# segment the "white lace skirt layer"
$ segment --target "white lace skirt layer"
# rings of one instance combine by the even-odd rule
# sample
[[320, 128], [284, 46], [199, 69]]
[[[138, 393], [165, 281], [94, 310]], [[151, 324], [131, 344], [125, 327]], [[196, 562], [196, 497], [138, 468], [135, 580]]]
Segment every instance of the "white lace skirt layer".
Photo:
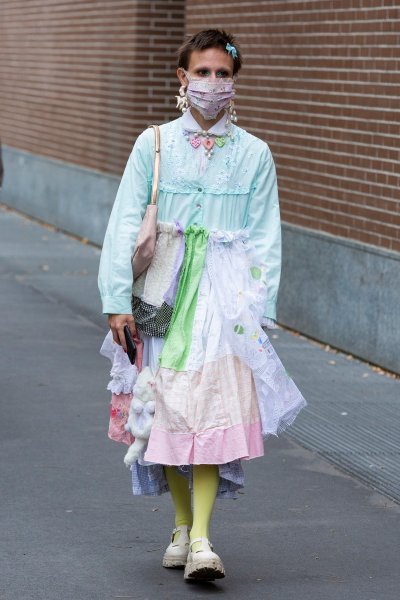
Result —
[[176, 275], [176, 272], [179, 267], [179, 262], [180, 254], [184, 252], [184, 239], [182, 230], [179, 223], [165, 223], [159, 222], [157, 225], [157, 232], [156, 247], [153, 260], [147, 270], [135, 279], [133, 286], [133, 294], [138, 297], [146, 303], [153, 306], [160, 307], [164, 301], [164, 297], [167, 293], [172, 281]]

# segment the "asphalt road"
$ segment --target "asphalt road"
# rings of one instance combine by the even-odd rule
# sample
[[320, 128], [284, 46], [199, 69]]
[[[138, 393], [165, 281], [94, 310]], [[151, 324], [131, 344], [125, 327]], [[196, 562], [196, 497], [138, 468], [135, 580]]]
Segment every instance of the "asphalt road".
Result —
[[[212, 540], [226, 567], [227, 578], [215, 583], [185, 584], [182, 572], [162, 569], [161, 558], [173, 525], [173, 514], [169, 495], [158, 498], [132, 497], [129, 472], [123, 464], [124, 447], [107, 439], [109, 363], [98, 352], [107, 328], [100, 309], [96, 283], [99, 250], [4, 209], [0, 210], [1, 404], [0, 437], [1, 458], [0, 551], [1, 562], [0, 593], [1, 600], [34, 600], [193, 599], [215, 596], [235, 599], [302, 600], [398, 600], [399, 592], [398, 546], [400, 537], [400, 506], [352, 475], [351, 461], [345, 474], [320, 455], [319, 449], [310, 451], [298, 443], [291, 434], [267, 441], [265, 456], [245, 464], [246, 488], [237, 501], [218, 500], [214, 516]], [[359, 369], [367, 370], [374, 389], [381, 384], [383, 396], [398, 393], [398, 382], [377, 374], [361, 363], [336, 357], [336, 361], [315, 343], [281, 330], [273, 340], [278, 353], [311, 404], [301, 417], [304, 422], [313, 422], [318, 406], [316, 387], [325, 385], [326, 399], [334, 395], [331, 378], [323, 377], [324, 369], [337, 368], [335, 377], [340, 378], [340, 369], [350, 369], [346, 376], [357, 385]]]

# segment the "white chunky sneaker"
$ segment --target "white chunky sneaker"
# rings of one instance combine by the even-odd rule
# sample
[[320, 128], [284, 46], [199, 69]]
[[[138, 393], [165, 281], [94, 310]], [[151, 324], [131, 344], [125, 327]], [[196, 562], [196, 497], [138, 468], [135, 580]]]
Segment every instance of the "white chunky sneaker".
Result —
[[[218, 555], [213, 552], [213, 547], [208, 538], [200, 537], [190, 541], [190, 551], [188, 555], [184, 575], [184, 579], [189, 580], [197, 580], [210, 581], [225, 577], [225, 570], [222, 561]], [[193, 544], [197, 542], [201, 542], [201, 548], [194, 551], [192, 551]]]
[[[171, 541], [164, 554], [162, 565], [165, 567], [170, 568], [175, 568], [184, 567], [186, 564], [189, 548], [190, 541], [189, 536], [189, 529], [188, 525], [181, 525], [174, 529], [171, 536]], [[174, 535], [179, 531], [180, 534], [175, 542], [174, 540]]]

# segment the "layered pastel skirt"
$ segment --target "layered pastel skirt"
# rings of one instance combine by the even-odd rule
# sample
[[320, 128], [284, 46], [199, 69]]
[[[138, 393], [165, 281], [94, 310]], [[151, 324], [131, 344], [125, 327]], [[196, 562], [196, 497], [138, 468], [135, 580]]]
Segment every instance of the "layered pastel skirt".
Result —
[[233, 497], [244, 482], [241, 462], [264, 455], [263, 439], [271, 435], [277, 435], [292, 423], [306, 401], [284, 368], [261, 325], [267, 294], [266, 268], [256, 260], [253, 246], [246, 230], [232, 232], [207, 230], [196, 225], [183, 231], [178, 224], [160, 224], [159, 229], [156, 257], [147, 273], [138, 278], [134, 285], [134, 305], [138, 314], [137, 327], [144, 342], [143, 365], [153, 368], [156, 384], [156, 410], [148, 444], [143, 456], [132, 467], [133, 493], [158, 495], [168, 489], [162, 465], [173, 465], [190, 479], [192, 464], [219, 464], [220, 478], [219, 497]]

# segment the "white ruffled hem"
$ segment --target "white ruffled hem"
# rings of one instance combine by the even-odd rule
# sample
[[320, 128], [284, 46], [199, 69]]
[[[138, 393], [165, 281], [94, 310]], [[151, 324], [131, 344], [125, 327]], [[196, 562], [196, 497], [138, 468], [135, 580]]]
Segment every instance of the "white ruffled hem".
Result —
[[107, 386], [107, 389], [116, 394], [127, 394], [131, 393], [137, 377], [138, 372], [136, 366], [131, 364], [127, 355], [121, 346], [114, 341], [110, 330], [107, 334], [100, 349], [100, 354], [111, 360], [112, 366], [110, 373], [111, 379]]

